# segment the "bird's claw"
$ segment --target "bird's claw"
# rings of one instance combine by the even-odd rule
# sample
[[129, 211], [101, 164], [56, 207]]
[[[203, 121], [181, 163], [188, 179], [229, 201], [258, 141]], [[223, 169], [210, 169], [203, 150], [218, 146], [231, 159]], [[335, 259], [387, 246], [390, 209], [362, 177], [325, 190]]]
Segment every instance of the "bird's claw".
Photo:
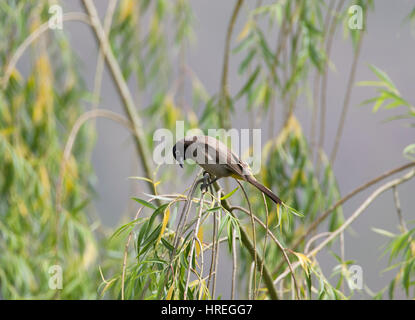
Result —
[[207, 192], [210, 185], [210, 179], [211, 181], [209, 173], [205, 171], [203, 174], [203, 181], [201, 185], [201, 191], [202, 193], [206, 193]]

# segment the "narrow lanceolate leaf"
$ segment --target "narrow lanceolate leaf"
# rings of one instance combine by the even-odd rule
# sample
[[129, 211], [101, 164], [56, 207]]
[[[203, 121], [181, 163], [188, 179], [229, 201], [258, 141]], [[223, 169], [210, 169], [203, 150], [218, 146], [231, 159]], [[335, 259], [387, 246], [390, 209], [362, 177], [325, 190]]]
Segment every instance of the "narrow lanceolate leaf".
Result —
[[154, 210], [158, 208], [149, 202], [139, 198], [133, 197], [132, 199], [141, 204], [144, 206], [145, 206]]
[[379, 234], [387, 237], [392, 238], [396, 237], [396, 235], [388, 231], [381, 229], [376, 228], [372, 228], [372, 232], [373, 231]]
[[166, 298], [166, 300], [172, 300], [173, 291], [174, 289], [174, 285], [173, 285], [169, 288]]
[[411, 284], [411, 274], [413, 270], [412, 271], [415, 261], [415, 257], [410, 260], [410, 261], [405, 267], [403, 271], [402, 283], [405, 290], [406, 296], [409, 296], [409, 291]]
[[374, 72], [379, 79], [384, 81], [385, 85], [392, 91], [397, 94], [399, 94], [399, 93], [394, 84], [387, 74], [383, 71], [379, 69], [373, 65], [369, 65], [369, 66], [373, 73]]
[[305, 255], [301, 253], [292, 251], [292, 253], [296, 255], [299, 261], [301, 266], [304, 270], [306, 273], [308, 277], [309, 275], [309, 267], [311, 263], [311, 260]]
[[220, 198], [222, 199], [219, 200], [225, 200], [232, 196], [237, 190], [239, 187], [236, 187], [236, 188], [226, 195]]
[[203, 231], [203, 226], [201, 226], [198, 231], [197, 236], [197, 238], [199, 241], [196, 241], [196, 254], [198, 257], [200, 253], [203, 248], [201, 248], [200, 249], [199, 240], [202, 245], [203, 247], [203, 235], [204, 229]]
[[257, 67], [254, 72], [253, 72], [249, 78], [246, 83], [236, 96], [235, 99], [236, 100], [237, 100], [245, 94], [252, 86], [261, 70], [260, 66], [257, 66]]
[[241, 41], [246, 38], [251, 30], [252, 26], [253, 26], [253, 22], [252, 20], [248, 20], [244, 27], [238, 36], [237, 39], [238, 42]]
[[295, 209], [285, 204], [282, 205], [285, 207], [293, 214], [300, 217], [304, 217], [304, 214], [301, 213]]
[[160, 233], [156, 242], [157, 243], [159, 242], [163, 235], [169, 220], [170, 212], [170, 210], [168, 206], [164, 212], [164, 215], [162, 223], [162, 225]]

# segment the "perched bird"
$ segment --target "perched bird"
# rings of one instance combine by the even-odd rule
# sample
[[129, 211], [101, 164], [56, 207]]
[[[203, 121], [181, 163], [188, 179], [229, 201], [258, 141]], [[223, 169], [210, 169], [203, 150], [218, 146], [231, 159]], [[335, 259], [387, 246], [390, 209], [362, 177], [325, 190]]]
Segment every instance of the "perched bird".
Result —
[[172, 150], [174, 158], [178, 161], [181, 167], [186, 159], [192, 159], [213, 177], [212, 183], [221, 178], [226, 177], [231, 177], [248, 182], [254, 186], [266, 195], [277, 204], [282, 204], [282, 201], [269, 189], [256, 180], [248, 164], [243, 161], [230, 149], [224, 144], [215, 138], [208, 136], [189, 136], [180, 140], [174, 145]]

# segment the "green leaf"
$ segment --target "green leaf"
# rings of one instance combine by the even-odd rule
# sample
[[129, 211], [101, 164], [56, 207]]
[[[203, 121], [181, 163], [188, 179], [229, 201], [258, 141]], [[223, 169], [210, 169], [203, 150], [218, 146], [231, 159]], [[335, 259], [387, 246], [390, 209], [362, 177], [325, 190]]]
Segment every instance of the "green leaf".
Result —
[[415, 144], [410, 144], [412, 145], [408, 145], [403, 151], [403, 154], [413, 160], [414, 158], [414, 157], [410, 155], [415, 155]]
[[376, 228], [372, 228], [372, 232], [373, 231], [381, 235], [391, 238], [395, 238], [396, 236], [396, 235], [388, 231], [381, 229]]
[[394, 92], [399, 94], [399, 93], [392, 81], [387, 74], [383, 71], [379, 69], [375, 66], [373, 65], [369, 65], [369, 67], [376, 75], [379, 79], [383, 80], [386, 86]]
[[240, 187], [236, 187], [236, 188], [226, 195], [220, 198], [221, 202], [223, 200], [225, 200], [232, 196], [239, 188]]
[[283, 206], [289, 211], [293, 214], [299, 217], [304, 217], [304, 214], [301, 213], [295, 209], [289, 206], [284, 203], [283, 202]]
[[257, 66], [257, 67], [254, 72], [253, 72], [249, 78], [246, 83], [235, 97], [234, 99], [237, 100], [252, 87], [252, 86], [261, 70], [260, 66]]
[[411, 274], [415, 261], [415, 257], [413, 258], [412, 258], [410, 262], [405, 266], [402, 279], [402, 283], [405, 290], [406, 296], [409, 296], [409, 290], [411, 283]]
[[158, 208], [151, 203], [139, 198], [134, 197], [130, 198], [141, 204], [144, 206], [145, 206], [154, 210]]

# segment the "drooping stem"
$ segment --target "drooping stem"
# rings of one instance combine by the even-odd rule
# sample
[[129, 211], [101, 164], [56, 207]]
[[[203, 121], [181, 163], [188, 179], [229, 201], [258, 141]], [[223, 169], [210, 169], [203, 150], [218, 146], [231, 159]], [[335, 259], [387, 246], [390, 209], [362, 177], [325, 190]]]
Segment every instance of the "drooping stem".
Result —
[[352, 65], [349, 77], [341, 114], [339, 123], [335, 139], [334, 146], [330, 158], [330, 162], [333, 167], [334, 162], [336, 158], [345, 123], [348, 110], [353, 86], [355, 78], [355, 75], [360, 54], [363, 40], [363, 32], [359, 38], [358, 42], [357, 47], [354, 53]]
[[[341, 226], [334, 231], [310, 252], [306, 255], [309, 258], [313, 257], [338, 236], [358, 218], [377, 197], [386, 191], [395, 187], [411, 179], [415, 176], [415, 170], [412, 170], [406, 174], [402, 177], [391, 181], [383, 185], [374, 191], [361, 205]], [[274, 282], [275, 285], [290, 272], [293, 272], [288, 267]], [[292, 266], [294, 270], [300, 265], [299, 261]]]
[[[254, 249], [251, 241], [249, 238], [247, 233], [244, 227], [240, 226], [241, 241], [243, 245], [247, 250], [251, 256], [253, 260], [258, 260], [257, 269], [263, 264], [263, 259], [259, 255]], [[270, 273], [266, 265], [264, 263], [264, 270], [263, 268], [264, 278], [264, 282], [271, 300], [279, 300], [278, 295], [274, 286], [272, 278]], [[228, 199], [221, 199], [221, 205], [227, 210], [231, 213], [231, 207], [227, 200]], [[214, 186], [215, 190], [217, 191], [221, 189], [218, 183], [215, 181]]]
[[219, 118], [220, 124], [222, 128], [227, 128], [230, 126], [229, 119], [230, 104], [229, 103], [229, 94], [228, 79], [229, 65], [230, 47], [232, 35], [236, 20], [241, 7], [244, 1], [242, 0], [237, 0], [228, 26], [225, 43], [225, 47], [223, 64], [221, 81], [221, 85], [219, 107], [220, 107], [219, 112], [220, 116]]
[[[415, 166], [415, 162], [411, 162], [404, 165], [386, 172], [379, 176], [367, 182], [355, 189], [338, 201], [324, 212], [317, 218], [314, 221], [298, 238], [291, 247], [292, 250], [296, 250], [296, 249], [305, 239], [308, 236], [335, 210], [347, 201], [356, 195], [377, 183], [392, 175], [410, 168]], [[283, 263], [281, 263], [274, 269], [274, 274], [278, 272], [282, 266]]]
[[[96, 8], [92, 0], [83, 0], [82, 3], [89, 16], [94, 33], [104, 55], [111, 74], [119, 94], [123, 102], [123, 105], [129, 119], [133, 125], [135, 133], [134, 140], [141, 163], [146, 177], [153, 181], [153, 173], [154, 171], [150, 163], [148, 156], [150, 154], [147, 150], [146, 146], [144, 133], [142, 129], [142, 122], [139, 116], [130, 91], [128, 87], [116, 58], [114, 55], [103, 27], [99, 19]], [[154, 184], [150, 181], [147, 182], [149, 189], [153, 192], [154, 190]], [[160, 204], [158, 198], [156, 201], [158, 206]]]
[[338, 15], [346, 0], [339, 0], [338, 4], [333, 14], [329, 28], [329, 31], [325, 50], [326, 52], [326, 58], [327, 60], [324, 66], [324, 68], [321, 86], [321, 92], [320, 125], [320, 129], [318, 143], [317, 151], [318, 155], [317, 160], [317, 167], [316, 171], [318, 176], [319, 174], [323, 150], [324, 149], [325, 131], [326, 124], [327, 94], [328, 70], [328, 65], [333, 41], [337, 23]]

